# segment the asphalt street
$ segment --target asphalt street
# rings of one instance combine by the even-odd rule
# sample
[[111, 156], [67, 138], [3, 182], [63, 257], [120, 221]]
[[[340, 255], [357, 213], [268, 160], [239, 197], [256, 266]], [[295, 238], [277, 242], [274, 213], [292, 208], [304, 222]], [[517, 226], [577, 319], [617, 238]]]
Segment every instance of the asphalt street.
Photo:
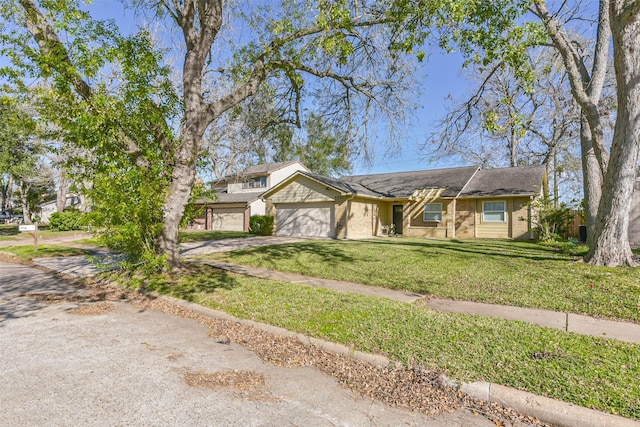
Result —
[[[31, 267], [14, 264], [0, 264], [0, 426], [60, 426], [81, 425], [104, 426], [283, 426], [489, 426], [494, 424], [482, 417], [464, 410], [448, 414], [429, 417], [395, 408], [370, 400], [339, 386], [335, 380], [314, 368], [283, 368], [264, 362], [254, 353], [235, 343], [222, 344], [208, 336], [208, 329], [196, 321], [137, 307], [126, 301], [96, 301], [88, 290]], [[259, 380], [257, 386], [246, 389], [235, 387], [190, 385], [187, 378], [191, 375], [232, 377], [242, 371]]]

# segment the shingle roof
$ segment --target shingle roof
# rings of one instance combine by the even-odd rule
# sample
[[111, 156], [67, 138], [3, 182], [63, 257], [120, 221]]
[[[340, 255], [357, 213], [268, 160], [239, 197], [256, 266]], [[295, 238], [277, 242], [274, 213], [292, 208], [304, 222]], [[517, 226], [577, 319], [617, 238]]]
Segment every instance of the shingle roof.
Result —
[[[297, 174], [303, 175], [329, 186], [343, 193], [363, 196], [393, 198], [410, 198], [416, 191], [428, 189], [443, 189], [439, 197], [479, 197], [502, 196], [522, 196], [539, 194], [543, 181], [545, 170], [544, 166], [491, 169], [480, 169], [476, 166], [454, 168], [380, 174], [349, 176], [337, 179], [298, 170]], [[273, 190], [277, 191], [278, 186], [264, 194], [269, 194]]]
[[296, 161], [289, 161], [287, 162], [281, 162], [261, 164], [257, 165], [251, 166], [245, 169], [237, 175], [245, 176], [252, 175], [267, 174], [284, 167], [298, 162]]
[[332, 187], [344, 193], [350, 194], [354, 194], [370, 196], [380, 196], [377, 192], [371, 190], [357, 183], [348, 182], [343, 179], [337, 179], [315, 174], [308, 172], [298, 171], [299, 174], [309, 177], [315, 180]]
[[409, 197], [417, 190], [436, 188], [443, 188], [442, 197], [454, 197], [462, 190], [465, 185], [478, 169], [477, 166], [464, 167], [407, 172], [352, 176], [347, 176], [340, 180], [355, 187], [358, 186], [365, 188], [374, 195], [382, 197]]
[[261, 194], [260, 192], [250, 192], [228, 193], [225, 191], [217, 191], [215, 193], [216, 199], [212, 198], [202, 199], [198, 200], [198, 203], [211, 203], [220, 204], [243, 203], [247, 203], [251, 202], [260, 198]]
[[508, 168], [488, 169], [481, 169], [478, 172], [464, 189], [459, 197], [478, 197], [514, 195], [534, 195], [540, 193], [545, 173], [545, 166], [537, 166]]

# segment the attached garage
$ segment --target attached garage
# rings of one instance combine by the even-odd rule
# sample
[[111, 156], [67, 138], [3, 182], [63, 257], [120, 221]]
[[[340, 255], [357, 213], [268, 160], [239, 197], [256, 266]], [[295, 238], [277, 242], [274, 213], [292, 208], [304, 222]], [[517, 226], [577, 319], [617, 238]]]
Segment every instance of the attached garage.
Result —
[[277, 227], [276, 234], [282, 236], [335, 237], [335, 209], [333, 203], [307, 203], [303, 204], [276, 204], [276, 221]]
[[270, 214], [275, 215], [276, 234], [286, 236], [306, 236], [356, 239], [382, 235], [387, 225], [394, 224], [397, 233], [415, 237], [472, 237], [526, 239], [531, 237], [529, 201], [541, 196], [546, 178], [545, 166], [492, 169], [485, 170], [475, 166], [457, 168], [352, 176], [339, 179], [298, 171], [263, 194], [262, 198], [268, 202]]
[[210, 210], [211, 214], [211, 225], [209, 229], [214, 230], [237, 231], [244, 231], [245, 217], [245, 208], [241, 207], [242, 208], [213, 208]]

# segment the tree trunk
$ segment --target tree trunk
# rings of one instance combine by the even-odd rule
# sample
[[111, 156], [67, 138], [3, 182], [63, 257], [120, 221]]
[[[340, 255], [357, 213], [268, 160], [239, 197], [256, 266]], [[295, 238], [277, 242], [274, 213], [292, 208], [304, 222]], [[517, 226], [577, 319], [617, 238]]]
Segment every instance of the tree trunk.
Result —
[[640, 39], [640, 2], [612, 1], [610, 10], [617, 89], [617, 116], [608, 168], [604, 178], [603, 191], [599, 206], [595, 234], [595, 241], [586, 258], [589, 263], [598, 265], [615, 266], [624, 264], [635, 265], [628, 238], [628, 226], [631, 202], [637, 171], [638, 154], [640, 145]]
[[69, 187], [69, 183], [67, 179], [64, 175], [62, 171], [59, 171], [59, 177], [58, 188], [56, 194], [56, 204], [57, 212], [63, 212], [66, 204], [66, 198]]
[[602, 183], [603, 179], [601, 169], [594, 151], [592, 140], [592, 134], [586, 117], [582, 114], [580, 132], [581, 147], [582, 155], [583, 183], [585, 206], [585, 217], [587, 229], [587, 245], [592, 248], [594, 244], [595, 226], [602, 190]]
[[31, 218], [32, 214], [29, 207], [27, 196], [29, 189], [29, 185], [23, 181], [19, 181], [20, 195], [20, 202], [23, 213], [24, 223], [27, 224], [31, 224], [33, 223]]
[[195, 180], [198, 143], [199, 136], [191, 132], [186, 132], [176, 155], [176, 161], [163, 210], [163, 229], [158, 242], [161, 253], [166, 256], [170, 267], [175, 268], [181, 264], [179, 242], [179, 227], [184, 214], [185, 208], [188, 203]]
[[[2, 185], [2, 205], [0, 210], [4, 211], [8, 210], [9, 207], [14, 208], [12, 204], [13, 190], [14, 181], [12, 175], [8, 175], [7, 181], [5, 185]], [[4, 180], [3, 183], [4, 184]]]
[[510, 167], [517, 167], [517, 146], [518, 142], [513, 130], [511, 130], [510, 135], [509, 148], [510, 154], [509, 152], [510, 158]]

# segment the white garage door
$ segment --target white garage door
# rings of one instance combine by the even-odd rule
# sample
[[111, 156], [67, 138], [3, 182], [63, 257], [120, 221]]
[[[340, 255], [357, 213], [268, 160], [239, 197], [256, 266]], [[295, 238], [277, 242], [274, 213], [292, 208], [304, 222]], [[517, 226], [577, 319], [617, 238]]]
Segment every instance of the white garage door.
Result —
[[211, 229], [215, 230], [230, 231], [243, 231], [244, 227], [244, 209], [240, 209], [235, 211], [227, 209], [219, 209], [221, 210], [212, 209], [212, 220]]
[[276, 207], [276, 219], [277, 235], [288, 236], [330, 237], [335, 237], [334, 222], [335, 224], [333, 203], [310, 203], [305, 205], [293, 204], [278, 204]]

